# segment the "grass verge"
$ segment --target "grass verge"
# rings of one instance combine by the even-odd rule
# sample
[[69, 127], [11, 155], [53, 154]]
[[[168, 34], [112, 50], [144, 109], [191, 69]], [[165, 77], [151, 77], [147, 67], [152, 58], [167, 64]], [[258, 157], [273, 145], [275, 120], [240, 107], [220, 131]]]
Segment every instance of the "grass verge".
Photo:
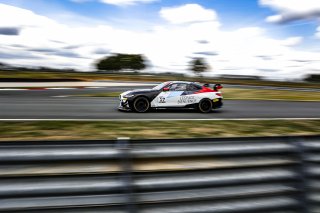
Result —
[[320, 133], [320, 120], [266, 120], [250, 121], [240, 120], [234, 121], [230, 120], [208, 121], [127, 121], [40, 121], [14, 122], [0, 122], [0, 141], [21, 140], [68, 140], [101, 139], [115, 139], [118, 137], [129, 137], [133, 139], [173, 138], [218, 137], [264, 136], [302, 135], [315, 135]]
[[275, 100], [296, 101], [320, 101], [320, 92], [301, 91], [285, 90], [278, 90], [256, 89], [251, 89], [231, 88], [227, 88], [222, 90], [223, 94], [226, 99], [252, 100]]
[[[285, 90], [278, 90], [256, 89], [252, 89], [230, 88], [224, 88], [222, 91], [225, 99], [238, 100], [273, 100], [296, 101], [320, 101], [320, 92], [293, 91]], [[118, 97], [121, 92], [107, 92], [106, 93], [86, 94], [80, 96], [91, 97]]]

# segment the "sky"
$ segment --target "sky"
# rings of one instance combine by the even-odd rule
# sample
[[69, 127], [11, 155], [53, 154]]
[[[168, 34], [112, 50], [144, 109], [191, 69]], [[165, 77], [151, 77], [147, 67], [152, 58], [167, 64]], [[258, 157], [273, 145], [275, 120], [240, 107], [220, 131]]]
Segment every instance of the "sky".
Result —
[[312, 73], [320, 75], [320, 0], [158, 0], [0, 0], [0, 62], [14, 65], [35, 67], [42, 66], [58, 68], [70, 68], [82, 71], [90, 71], [95, 70], [95, 64], [97, 60], [115, 53], [143, 54], [148, 62], [148, 72], [173, 72], [189, 74], [188, 63], [195, 57], [203, 57], [211, 68], [205, 75], [212, 76], [225, 74], [240, 75], [257, 75], [270, 79], [290, 80], [301, 79]]

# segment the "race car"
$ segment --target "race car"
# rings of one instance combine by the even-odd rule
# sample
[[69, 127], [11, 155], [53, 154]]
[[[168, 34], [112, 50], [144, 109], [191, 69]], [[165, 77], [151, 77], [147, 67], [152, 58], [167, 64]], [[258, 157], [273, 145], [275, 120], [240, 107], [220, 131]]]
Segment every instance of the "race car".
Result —
[[210, 88], [210, 84], [206, 84], [202, 85], [198, 83], [193, 82], [181, 81], [169, 81], [160, 84], [151, 89], [143, 89], [128, 91], [120, 94], [120, 104], [118, 108], [120, 110], [133, 111], [141, 113], [146, 112], [151, 109], [156, 108], [191, 108], [196, 109], [202, 113], [206, 113], [210, 112], [214, 109], [222, 108], [223, 102], [223, 97], [221, 92], [219, 90], [223, 88], [220, 84], [216, 84]]

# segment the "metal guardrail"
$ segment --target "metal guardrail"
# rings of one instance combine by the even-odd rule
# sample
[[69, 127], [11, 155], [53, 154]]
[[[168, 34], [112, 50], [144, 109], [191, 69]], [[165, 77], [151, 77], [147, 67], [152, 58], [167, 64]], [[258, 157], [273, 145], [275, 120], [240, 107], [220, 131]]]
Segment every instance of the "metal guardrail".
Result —
[[222, 213], [244, 212], [275, 213], [320, 213], [320, 136], [309, 136], [307, 137], [276, 137], [242, 138], [192, 139], [166, 140], [134, 140], [122, 139], [111, 141], [54, 141], [6, 142], [0, 143], [0, 212], [105, 212], [116, 213], [120, 212], [143, 213], [205, 213], [209, 212]]

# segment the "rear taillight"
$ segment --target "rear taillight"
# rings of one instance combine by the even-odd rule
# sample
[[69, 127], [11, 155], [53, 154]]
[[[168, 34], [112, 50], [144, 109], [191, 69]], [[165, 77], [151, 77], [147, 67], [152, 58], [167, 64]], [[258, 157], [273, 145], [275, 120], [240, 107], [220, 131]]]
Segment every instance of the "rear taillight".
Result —
[[222, 94], [220, 93], [216, 93], [217, 96], [222, 96]]

